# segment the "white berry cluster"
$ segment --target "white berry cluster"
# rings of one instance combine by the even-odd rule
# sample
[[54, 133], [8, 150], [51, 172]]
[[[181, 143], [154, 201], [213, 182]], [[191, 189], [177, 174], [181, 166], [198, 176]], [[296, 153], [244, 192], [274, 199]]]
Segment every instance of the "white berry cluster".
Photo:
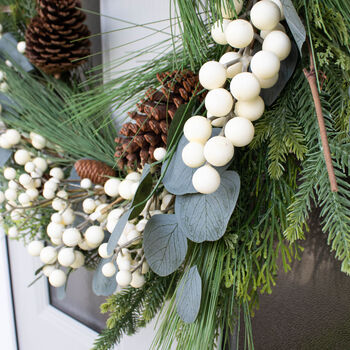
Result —
[[[160, 205], [158, 210], [156, 203], [152, 198], [148, 203], [145, 208], [138, 218], [128, 222], [125, 227], [119, 239], [117, 247], [114, 253], [110, 255], [107, 252], [107, 243], [101, 244], [98, 251], [101, 258], [112, 258], [110, 262], [106, 263], [102, 268], [102, 273], [107, 277], [111, 277], [115, 276], [118, 286], [124, 288], [130, 286], [134, 288], [140, 288], [144, 285], [145, 279], [144, 275], [150, 270], [147, 262], [146, 262], [141, 244], [143, 232], [150, 217], [154, 215], [165, 213], [172, 213], [173, 196], [164, 190], [159, 197]], [[107, 230], [111, 232], [119, 220], [125, 209], [121, 208], [113, 209], [108, 215], [107, 220]], [[118, 273], [116, 267], [118, 267]]]
[[[238, 50], [225, 53], [221, 58], [219, 62], [211, 61], [204, 64], [199, 71], [199, 79], [202, 86], [209, 90], [205, 100], [207, 118], [200, 116], [194, 116], [185, 123], [184, 134], [189, 142], [183, 150], [182, 157], [185, 164], [192, 168], [199, 168], [194, 174], [192, 179], [193, 185], [198, 192], [208, 194], [215, 192], [220, 185], [220, 175], [214, 167], [226, 166], [234, 156], [234, 147], [245, 147], [253, 140], [255, 130], [252, 122], [257, 120], [263, 115], [265, 108], [264, 100], [259, 96], [262, 88], [271, 88], [278, 80], [281, 61], [287, 58], [291, 50], [291, 41], [285, 33], [285, 29], [279, 22], [283, 17], [283, 7], [280, 0], [260, 0], [250, 10], [250, 22], [242, 18], [231, 20], [235, 15], [223, 7], [222, 12], [224, 19], [215, 23], [211, 31], [213, 39], [219, 44], [224, 45], [229, 44], [232, 48]], [[252, 55], [252, 45], [255, 39], [254, 27], [261, 31], [258, 40], [263, 41], [262, 50]], [[242, 1], [234, 0], [236, 15], [241, 12], [243, 5]], [[222, 128], [222, 132], [217, 136], [212, 137], [212, 126]], [[227, 79], [231, 79], [229, 91], [224, 88]]]

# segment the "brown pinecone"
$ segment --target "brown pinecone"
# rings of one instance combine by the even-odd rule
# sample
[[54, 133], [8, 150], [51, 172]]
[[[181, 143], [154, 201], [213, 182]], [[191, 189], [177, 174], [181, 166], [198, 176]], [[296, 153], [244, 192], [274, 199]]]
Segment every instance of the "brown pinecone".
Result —
[[90, 41], [86, 38], [91, 34], [84, 23], [85, 15], [81, 10], [75, 7], [81, 7], [80, 0], [38, 0], [38, 15], [33, 18], [26, 31], [26, 54], [29, 60], [36, 66], [48, 74], [56, 74], [70, 70], [84, 62], [83, 58], [90, 54]]
[[[129, 116], [133, 121], [124, 123], [120, 131], [120, 136], [116, 138], [117, 146], [115, 156], [117, 160], [118, 167], [122, 169], [126, 166], [131, 169], [135, 169], [146, 163], [155, 161], [153, 154], [154, 150], [159, 147], [166, 147], [168, 129], [178, 107], [183, 104], [188, 102], [192, 96], [202, 89], [199, 83], [198, 76], [188, 70], [182, 70], [157, 74], [157, 78], [162, 85], [158, 90], [151, 88], [147, 91], [144, 99], [137, 105], [138, 111], [128, 112]], [[201, 93], [200, 100], [204, 99], [205, 95]]]
[[81, 179], [86, 178], [90, 179], [94, 184], [98, 184], [102, 185], [111, 177], [115, 176], [115, 171], [111, 167], [104, 163], [99, 161], [86, 159], [81, 159], [74, 164], [75, 169], [77, 173]]

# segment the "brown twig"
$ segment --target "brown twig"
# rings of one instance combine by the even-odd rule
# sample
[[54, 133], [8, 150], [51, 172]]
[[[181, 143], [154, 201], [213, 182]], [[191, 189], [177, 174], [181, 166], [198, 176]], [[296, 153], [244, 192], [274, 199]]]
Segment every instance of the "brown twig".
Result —
[[321, 140], [327, 169], [331, 188], [331, 192], [338, 192], [338, 188], [331, 156], [327, 135], [321, 102], [317, 85], [316, 73], [315, 68], [314, 62], [314, 58], [309, 41], [308, 42], [309, 53], [310, 59], [310, 67], [308, 71], [306, 68], [303, 71], [309, 83], [313, 98], [320, 131]]

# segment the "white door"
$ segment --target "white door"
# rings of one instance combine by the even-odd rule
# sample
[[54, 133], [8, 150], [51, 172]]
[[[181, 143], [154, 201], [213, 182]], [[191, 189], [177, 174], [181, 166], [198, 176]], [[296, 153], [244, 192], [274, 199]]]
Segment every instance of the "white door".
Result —
[[[0, 350], [63, 350], [89, 350], [98, 334], [86, 325], [53, 306], [50, 300], [50, 295], [47, 280], [42, 278], [28, 289], [28, 285], [34, 280], [34, 272], [40, 265], [39, 259], [31, 257], [21, 243], [14, 241], [8, 243], [10, 270], [7, 255], [7, 245], [4, 233], [0, 229]], [[110, 19], [114, 17], [138, 24], [167, 19], [169, 15], [168, 1], [160, 0], [124, 0], [120, 1], [110, 0], [101, 0], [101, 13], [109, 16], [101, 18], [101, 32], [105, 32], [131, 25], [124, 22]], [[133, 50], [159, 40], [160, 33], [142, 41], [137, 41], [132, 47], [128, 46], [115, 50], [109, 51], [109, 49], [126, 42], [133, 41], [145, 35], [152, 33], [151, 29], [139, 28], [135, 30], [115, 32], [102, 37], [103, 61], [107, 63], [127, 51]], [[125, 337], [115, 349], [128, 350], [136, 349], [143, 350], [148, 349], [153, 339], [155, 321], [133, 337]], [[168, 25], [161, 22], [152, 26], [161, 30]], [[80, 305], [80, 311], [84, 314], [85, 307]], [[88, 299], [86, 303], [87, 310], [91, 306]], [[95, 318], [90, 314], [82, 316]], [[129, 64], [138, 64], [136, 61]], [[89, 324], [88, 320], [84, 323]], [[151, 57], [143, 57], [147, 59]]]

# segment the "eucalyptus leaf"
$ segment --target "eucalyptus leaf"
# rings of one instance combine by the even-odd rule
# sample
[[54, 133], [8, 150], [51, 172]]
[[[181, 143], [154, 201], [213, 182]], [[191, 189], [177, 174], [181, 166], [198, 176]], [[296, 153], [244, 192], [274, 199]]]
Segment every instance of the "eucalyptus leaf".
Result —
[[107, 263], [112, 261], [112, 256], [111, 258], [103, 259], [102, 258], [100, 262], [94, 273], [92, 284], [92, 288], [94, 293], [99, 296], [108, 296], [112, 294], [116, 291], [117, 285], [116, 280], [114, 276], [110, 277], [105, 277], [102, 273], [102, 269], [103, 265]]
[[[163, 179], [163, 183], [167, 191], [176, 195], [182, 195], [192, 193], [197, 193], [192, 183], [192, 177], [194, 173], [197, 169], [190, 168], [183, 163], [182, 156], [182, 152], [184, 147], [188, 144], [188, 140], [183, 135], [179, 142], [178, 146], [174, 155], [170, 162], [169, 166], [167, 168], [168, 161], [163, 164], [162, 168], [162, 172], [166, 172]], [[227, 166], [216, 168], [221, 175], [224, 171], [228, 168], [230, 164], [225, 165]], [[212, 137], [216, 136], [220, 133], [221, 129], [215, 128], [213, 130]]]
[[193, 266], [188, 272], [184, 274], [179, 284], [178, 288], [176, 292], [176, 306], [177, 312], [181, 319], [186, 323], [193, 323], [196, 319], [200, 308], [202, 289], [202, 283], [201, 278], [198, 271], [197, 266]]
[[33, 70], [34, 68], [26, 57], [22, 54], [18, 52], [17, 47], [17, 42], [15, 38], [9, 33], [5, 33], [0, 40], [0, 52], [5, 54], [5, 58], [7, 56], [24, 70], [28, 72]]
[[277, 99], [294, 73], [298, 60], [299, 55], [298, 54], [298, 50], [296, 44], [292, 41], [292, 47], [291, 52], [287, 58], [281, 62], [281, 66], [279, 74], [279, 78], [276, 84], [272, 87], [268, 89], [262, 89], [260, 95], [263, 99], [266, 105], [267, 106], [271, 106]]
[[292, 34], [297, 45], [301, 56], [302, 56], [302, 47], [306, 39], [306, 31], [304, 26], [291, 0], [281, 0], [286, 21]]
[[107, 246], [107, 252], [108, 254], [112, 254], [117, 246], [120, 237], [128, 221], [132, 211], [132, 209], [130, 209], [121, 216], [116, 225], [108, 241]]
[[[140, 181], [140, 183], [133, 199], [131, 207], [133, 208], [129, 218], [129, 220], [131, 220], [137, 217], [142, 211], [146, 204], [145, 200], [146, 200], [152, 191], [153, 187], [153, 182], [152, 175], [150, 171], [151, 166], [147, 163], [144, 167]], [[142, 204], [140, 203], [145, 202]]]
[[182, 196], [176, 196], [175, 211], [180, 228], [189, 239], [195, 242], [200, 243], [206, 241], [215, 241], [221, 238], [224, 234], [233, 211], [236, 205], [240, 189], [240, 179], [238, 174], [233, 171], [227, 171], [221, 175], [221, 183], [219, 189], [215, 192], [209, 195], [203, 194], [189, 194]]
[[3, 167], [7, 162], [11, 156], [13, 152], [11, 149], [8, 149], [0, 148], [0, 166]]
[[197, 98], [192, 98], [189, 103], [181, 105], [180, 106], [175, 113], [174, 117], [170, 125], [168, 133], [167, 142], [168, 145], [172, 144], [174, 140], [175, 140], [180, 136], [184, 126], [185, 122], [193, 115], [195, 106], [197, 101]]
[[187, 240], [180, 228], [175, 215], [162, 215], [154, 215], [148, 222], [144, 231], [143, 243], [145, 255], [147, 261], [153, 271], [160, 276], [167, 276], [177, 270], [184, 260], [187, 252]]

